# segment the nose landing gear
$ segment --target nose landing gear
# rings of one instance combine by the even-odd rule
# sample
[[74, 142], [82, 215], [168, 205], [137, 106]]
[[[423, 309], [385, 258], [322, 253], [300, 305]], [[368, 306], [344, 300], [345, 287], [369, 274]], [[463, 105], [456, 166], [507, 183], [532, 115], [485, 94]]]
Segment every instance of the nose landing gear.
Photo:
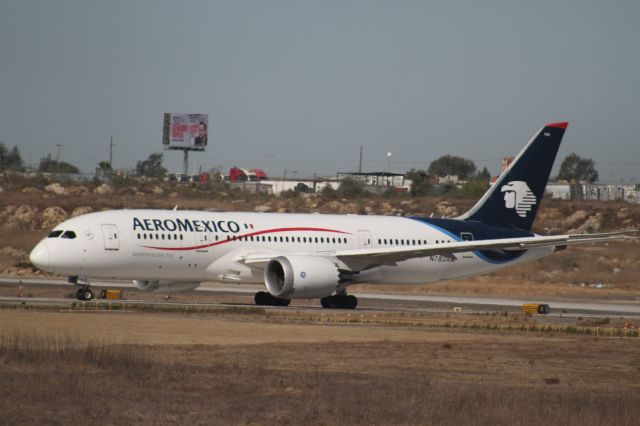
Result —
[[93, 292], [90, 288], [88, 279], [86, 277], [70, 276], [68, 278], [68, 282], [77, 286], [80, 286], [76, 292], [76, 298], [81, 301], [87, 301], [92, 300], [94, 296]]
[[94, 296], [93, 292], [87, 285], [86, 287], [82, 287], [77, 290], [76, 294], [76, 298], [81, 301], [87, 301], [91, 300]]

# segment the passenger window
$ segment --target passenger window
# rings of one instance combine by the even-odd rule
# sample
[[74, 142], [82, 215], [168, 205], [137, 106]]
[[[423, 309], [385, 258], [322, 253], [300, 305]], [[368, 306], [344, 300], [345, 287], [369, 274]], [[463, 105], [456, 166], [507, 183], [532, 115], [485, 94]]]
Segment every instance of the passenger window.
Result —
[[[74, 231], [67, 231], [62, 234], [61, 238], [71, 239], [75, 239], [76, 237], [76, 235]], [[115, 235], [114, 236], [115, 238]]]

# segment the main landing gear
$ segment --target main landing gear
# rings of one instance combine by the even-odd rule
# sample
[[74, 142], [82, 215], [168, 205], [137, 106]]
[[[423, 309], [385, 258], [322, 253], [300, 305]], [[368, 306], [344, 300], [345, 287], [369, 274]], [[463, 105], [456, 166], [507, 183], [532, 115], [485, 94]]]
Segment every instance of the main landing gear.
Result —
[[328, 296], [321, 299], [321, 304], [323, 308], [332, 309], [356, 309], [358, 301], [356, 297], [352, 295], [340, 294]]
[[277, 298], [273, 296], [268, 292], [260, 291], [255, 294], [254, 299], [256, 305], [265, 306], [289, 306], [291, 299], [283, 299]]
[[76, 298], [80, 301], [88, 301], [94, 298], [94, 293], [90, 288], [88, 280], [86, 277], [70, 276], [68, 278], [68, 282], [77, 286], [80, 286], [76, 292]]

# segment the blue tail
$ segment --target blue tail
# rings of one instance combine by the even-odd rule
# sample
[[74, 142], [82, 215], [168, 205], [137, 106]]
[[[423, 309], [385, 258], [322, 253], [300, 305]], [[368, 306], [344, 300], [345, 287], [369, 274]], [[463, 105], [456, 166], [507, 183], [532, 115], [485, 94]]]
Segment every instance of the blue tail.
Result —
[[546, 186], [555, 158], [568, 122], [549, 124], [539, 131], [502, 174], [495, 183], [476, 204], [472, 209], [457, 219], [530, 231], [534, 221], [540, 203], [544, 194]]

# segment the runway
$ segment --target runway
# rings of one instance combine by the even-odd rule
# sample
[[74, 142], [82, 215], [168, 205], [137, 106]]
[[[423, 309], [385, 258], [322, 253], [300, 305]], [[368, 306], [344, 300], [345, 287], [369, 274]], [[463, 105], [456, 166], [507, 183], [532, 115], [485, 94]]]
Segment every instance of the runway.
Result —
[[[590, 301], [553, 298], [507, 298], [472, 296], [377, 293], [353, 292], [361, 302], [360, 310], [432, 311], [439, 312], [450, 311], [453, 306], [462, 306], [465, 310], [486, 311], [506, 309], [511, 310], [519, 310], [524, 303], [543, 303], [549, 305], [553, 314], [581, 314], [603, 316], [640, 316], [640, 301], [632, 300]], [[204, 283], [194, 290], [211, 294], [249, 296], [265, 289], [261, 285], [231, 285], [219, 283]], [[1, 277], [0, 286], [8, 287], [53, 286], [74, 288], [64, 280], [48, 278], [33, 278]], [[73, 299], [56, 298], [20, 297], [0, 297], [0, 302], [57, 303], [71, 303]], [[132, 282], [114, 281], [92, 281], [91, 286], [97, 288], [117, 288], [136, 289]], [[318, 305], [300, 304], [293, 300], [291, 307], [301, 309], [322, 309]], [[145, 303], [163, 304], [179, 302], [144, 301]], [[138, 303], [143, 301], [137, 298], [124, 303]], [[238, 304], [238, 306], [255, 306], [244, 304]], [[145, 294], [136, 290], [137, 295]], [[210, 302], [202, 302], [211, 306]]]

